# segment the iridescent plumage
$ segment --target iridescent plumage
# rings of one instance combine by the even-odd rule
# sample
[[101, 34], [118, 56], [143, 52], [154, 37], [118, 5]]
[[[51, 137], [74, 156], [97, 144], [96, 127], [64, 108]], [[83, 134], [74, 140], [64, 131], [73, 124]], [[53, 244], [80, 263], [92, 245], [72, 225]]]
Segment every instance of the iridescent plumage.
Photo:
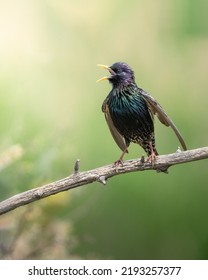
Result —
[[179, 140], [184, 150], [187, 150], [186, 145], [179, 131], [160, 105], [152, 96], [136, 85], [134, 77], [134, 73], [130, 67], [125, 63], [121, 62], [116, 62], [112, 66], [98, 65], [107, 69], [110, 73], [110, 77], [105, 77], [99, 80], [108, 80], [112, 85], [112, 90], [103, 102], [102, 108], [111, 133], [115, 141], [122, 151], [122, 156], [114, 163], [118, 164], [122, 161], [124, 154], [129, 151], [127, 149], [131, 142], [139, 144], [145, 151], [152, 163], [158, 154], [155, 146], [154, 123], [154, 115], [156, 115], [163, 124], [172, 128]]

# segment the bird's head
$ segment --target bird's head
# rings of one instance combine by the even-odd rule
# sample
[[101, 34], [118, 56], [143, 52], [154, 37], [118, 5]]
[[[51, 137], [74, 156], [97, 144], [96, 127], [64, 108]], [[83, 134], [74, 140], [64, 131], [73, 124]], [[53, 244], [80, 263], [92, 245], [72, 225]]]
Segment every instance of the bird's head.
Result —
[[126, 63], [122, 62], [117, 62], [110, 66], [108, 66], [99, 64], [97, 65], [105, 69], [106, 69], [110, 72], [110, 76], [107, 77], [107, 76], [100, 79], [97, 81], [107, 80], [114, 86], [112, 87], [124, 86], [129, 84], [134, 83], [134, 73], [133, 71]]

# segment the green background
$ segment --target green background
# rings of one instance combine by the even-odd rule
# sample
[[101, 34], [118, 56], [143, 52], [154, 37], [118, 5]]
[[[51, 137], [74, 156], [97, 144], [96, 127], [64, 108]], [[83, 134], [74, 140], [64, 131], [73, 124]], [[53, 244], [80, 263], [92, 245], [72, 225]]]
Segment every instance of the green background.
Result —
[[[207, 109], [208, 69], [208, 1], [183, 0], [97, 1], [44, 0], [0, 1], [0, 114], [1, 118], [0, 127], [1, 140], [0, 145], [0, 200], [30, 189], [65, 177], [72, 173], [75, 160], [80, 158], [82, 171], [92, 169], [114, 162], [120, 155], [120, 151], [114, 142], [107, 127], [101, 109], [102, 102], [110, 90], [108, 82], [98, 83], [94, 82], [107, 73], [95, 65], [98, 63], [109, 65], [117, 61], [125, 61], [134, 69], [137, 83], [141, 87], [152, 94], [162, 105], [181, 131], [189, 149], [207, 146], [207, 125], [208, 113]], [[65, 192], [17, 209], [0, 217], [0, 258], [24, 259], [208, 259], [208, 228], [207, 217], [208, 207], [207, 160], [200, 161], [172, 167], [167, 175], [151, 171], [134, 173], [113, 177], [106, 186], [96, 183]], [[179, 144], [173, 132], [156, 121], [156, 144], [160, 154], [175, 153]], [[140, 157], [144, 152], [138, 145], [132, 144], [125, 159]]]

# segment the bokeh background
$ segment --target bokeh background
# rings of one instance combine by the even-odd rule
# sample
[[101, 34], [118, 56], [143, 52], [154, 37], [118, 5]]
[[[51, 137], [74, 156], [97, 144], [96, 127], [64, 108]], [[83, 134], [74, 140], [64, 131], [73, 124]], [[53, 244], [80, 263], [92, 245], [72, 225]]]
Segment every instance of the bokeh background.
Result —
[[[67, 176], [72, 173], [75, 160], [80, 158], [82, 171], [92, 169], [114, 162], [120, 155], [120, 151], [114, 142], [107, 127], [101, 109], [102, 102], [110, 90], [110, 85], [106, 82], [98, 84], [95, 81], [106, 74], [104, 70], [96, 67], [96, 63], [111, 64], [117, 61], [125, 61], [134, 69], [138, 85], [152, 94], [162, 105], [180, 129], [190, 149], [207, 146], [208, 137], [207, 133], [208, 51], [208, 1], [176, 0], [105, 1], [39, 0], [0, 0], [0, 7], [0, 136], [0, 201], [13, 195]], [[156, 173], [152, 171], [128, 174], [112, 178], [105, 187], [96, 183], [65, 192], [17, 209], [0, 217], [0, 259], [9, 259], [208, 259], [208, 224], [207, 220], [208, 206], [207, 160], [172, 167], [168, 175]], [[179, 144], [173, 132], [156, 121], [156, 139], [158, 151], [162, 154], [175, 152]], [[132, 144], [125, 159], [140, 157], [145, 152], [137, 145]]]

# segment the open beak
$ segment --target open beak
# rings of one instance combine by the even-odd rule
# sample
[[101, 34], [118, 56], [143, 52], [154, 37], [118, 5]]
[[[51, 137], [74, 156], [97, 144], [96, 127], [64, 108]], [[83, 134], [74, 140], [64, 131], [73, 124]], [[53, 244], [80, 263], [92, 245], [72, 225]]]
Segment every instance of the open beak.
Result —
[[[115, 75], [115, 72], [108, 66], [101, 64], [97, 64], [97, 66], [101, 67], [109, 71], [111, 75]], [[100, 78], [102, 79], [97, 80], [97, 82], [104, 81], [102, 80], [107, 80], [110, 78], [106, 76], [104, 77]]]

